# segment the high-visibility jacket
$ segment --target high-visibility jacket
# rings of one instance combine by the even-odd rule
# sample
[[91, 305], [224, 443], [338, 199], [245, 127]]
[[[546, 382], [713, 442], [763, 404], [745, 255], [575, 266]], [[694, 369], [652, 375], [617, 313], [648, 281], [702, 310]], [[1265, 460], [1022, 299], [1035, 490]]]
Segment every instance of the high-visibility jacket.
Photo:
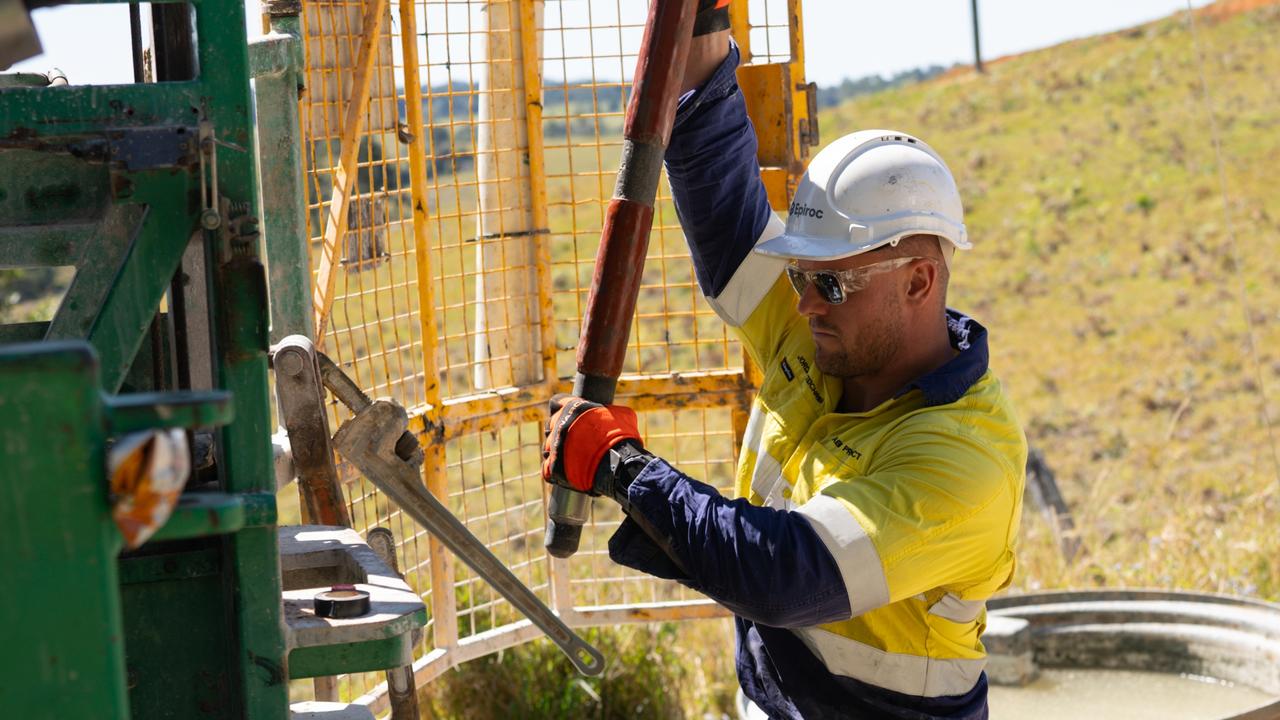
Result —
[[782, 224], [768, 208], [755, 159], [755, 140], [734, 78], [737, 50], [700, 90], [682, 99], [666, 167], [702, 288], [716, 310], [738, 335], [765, 376], [748, 422], [736, 477], [737, 500], [728, 499], [657, 458], [633, 482], [628, 497], [680, 561], [683, 573], [632, 523], [626, 522], [609, 544], [616, 561], [686, 583], [725, 605], [738, 616], [738, 675], [745, 693], [773, 717], [826, 717], [980, 718], [986, 716], [985, 654], [980, 638], [986, 621], [984, 601], [1011, 581], [1027, 447], [1018, 419], [988, 365], [987, 331], [972, 319], [949, 309], [947, 322], [956, 357], [866, 413], [837, 412], [842, 381], [823, 375], [814, 362], [814, 343], [777, 259], [751, 254], [752, 246], [781, 232]]

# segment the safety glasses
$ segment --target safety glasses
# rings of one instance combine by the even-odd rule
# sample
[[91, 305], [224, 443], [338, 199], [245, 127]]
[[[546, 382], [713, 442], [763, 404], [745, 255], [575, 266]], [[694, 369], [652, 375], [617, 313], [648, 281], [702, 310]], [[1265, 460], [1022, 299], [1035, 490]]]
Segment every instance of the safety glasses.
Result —
[[789, 279], [797, 295], [803, 296], [809, 285], [813, 284], [824, 301], [833, 305], [842, 304], [850, 294], [865, 289], [873, 276], [893, 271], [917, 259], [929, 259], [919, 256], [910, 256], [891, 259], [852, 269], [836, 270], [821, 269], [817, 270], [804, 270], [794, 262], [788, 263], [786, 270]]

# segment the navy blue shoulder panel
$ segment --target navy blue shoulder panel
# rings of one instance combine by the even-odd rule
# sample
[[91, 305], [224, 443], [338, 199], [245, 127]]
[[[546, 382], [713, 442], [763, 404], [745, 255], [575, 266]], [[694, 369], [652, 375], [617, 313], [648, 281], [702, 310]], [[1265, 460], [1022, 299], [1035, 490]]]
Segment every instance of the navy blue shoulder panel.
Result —
[[698, 280], [704, 295], [717, 298], [754, 246], [767, 224], [771, 211], [759, 170], [756, 135], [746, 112], [745, 101], [735, 79], [740, 51], [733, 45], [727, 58], [702, 87], [682, 98], [664, 160], [677, 214], [689, 244]]
[[849, 618], [850, 602], [841, 573], [831, 553], [806, 518], [797, 513], [751, 505], [745, 500], [729, 500], [710, 486], [688, 477], [657, 457], [637, 477], [628, 491], [632, 514], [640, 512], [689, 574], [685, 576], [646, 534], [628, 520], [610, 542], [610, 557], [616, 562], [660, 577], [676, 579], [710, 597], [740, 616], [774, 627], [810, 626]]

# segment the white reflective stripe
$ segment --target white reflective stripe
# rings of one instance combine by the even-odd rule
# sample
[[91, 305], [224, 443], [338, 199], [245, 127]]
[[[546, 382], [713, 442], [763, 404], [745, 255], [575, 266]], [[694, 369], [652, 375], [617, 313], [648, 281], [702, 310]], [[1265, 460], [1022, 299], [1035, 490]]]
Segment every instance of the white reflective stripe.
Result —
[[761, 405], [757, 403], [752, 407], [742, 441], [742, 446], [760, 454], [762, 450], [762, 444], [766, 413]]
[[[761, 255], [753, 251], [748, 254], [735, 271], [725, 288], [714, 298], [707, 298], [709, 304], [725, 323], [734, 327], [742, 326], [770, 290], [786, 265], [786, 259]], [[779, 235], [785, 230], [785, 224], [772, 212], [768, 222], [756, 243], [758, 245]]]
[[855, 516], [850, 513], [838, 499], [820, 494], [795, 510], [806, 517], [835, 559], [849, 596], [851, 617], [888, 604], [889, 593], [882, 563], [874, 544]]
[[929, 608], [928, 613], [958, 623], [965, 623], [975, 621], [986, 608], [985, 601], [978, 601], [964, 600], [953, 594], [947, 593]]
[[914, 696], [933, 697], [962, 694], [971, 690], [977, 682], [986, 664], [986, 658], [968, 659], [941, 659], [922, 656], [887, 652], [818, 628], [797, 628], [796, 633], [805, 644], [824, 664], [832, 673], [848, 677], [893, 691]]
[[783, 499], [782, 490], [788, 486], [782, 475], [782, 468], [779, 462], [769, 454], [762, 450], [758, 453], [752, 476], [751, 485], [752, 491], [761, 498], [764, 506], [777, 508], [782, 506]]

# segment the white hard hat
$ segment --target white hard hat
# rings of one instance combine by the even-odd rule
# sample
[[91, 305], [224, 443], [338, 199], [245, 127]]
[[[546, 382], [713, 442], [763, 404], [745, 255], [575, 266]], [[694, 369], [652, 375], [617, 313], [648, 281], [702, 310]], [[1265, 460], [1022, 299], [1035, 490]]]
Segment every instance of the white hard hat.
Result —
[[[866, 252], [916, 234], [934, 235], [945, 239], [957, 249], [971, 249], [963, 220], [963, 208], [954, 178], [941, 157], [923, 141], [903, 133], [884, 130], [865, 130], [844, 136], [819, 152], [812, 160], [795, 193], [784, 233], [755, 247], [762, 255], [811, 260], [834, 260]], [[950, 250], [943, 242], [943, 256], [949, 260]]]

